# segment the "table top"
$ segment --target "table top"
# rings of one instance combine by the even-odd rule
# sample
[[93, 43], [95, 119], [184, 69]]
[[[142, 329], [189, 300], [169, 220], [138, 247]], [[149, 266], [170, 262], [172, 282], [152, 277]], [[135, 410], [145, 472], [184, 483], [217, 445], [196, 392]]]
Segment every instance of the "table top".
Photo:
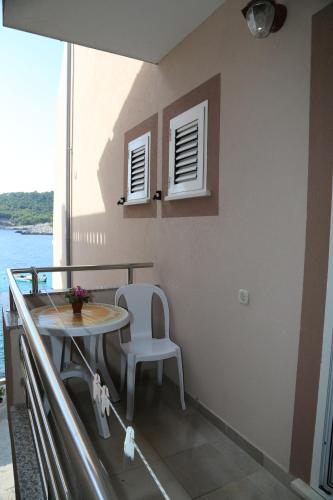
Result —
[[97, 335], [117, 330], [126, 325], [129, 321], [129, 315], [127, 310], [118, 306], [108, 304], [96, 303], [83, 304], [81, 315], [74, 315], [71, 304], [60, 305], [56, 306], [43, 306], [31, 310], [31, 315], [40, 331], [43, 335], [56, 336], [86, 336]]

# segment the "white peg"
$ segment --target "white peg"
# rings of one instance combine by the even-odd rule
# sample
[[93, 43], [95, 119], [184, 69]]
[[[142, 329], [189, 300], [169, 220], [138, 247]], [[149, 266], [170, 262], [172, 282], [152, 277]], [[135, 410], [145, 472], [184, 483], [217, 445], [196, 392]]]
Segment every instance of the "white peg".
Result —
[[105, 384], [101, 389], [101, 412], [102, 416], [105, 416], [105, 414], [110, 415], [109, 393], [108, 387]]
[[100, 377], [99, 374], [95, 373], [93, 379], [93, 399], [96, 401], [101, 402], [101, 390], [102, 390]]
[[126, 434], [124, 444], [124, 452], [125, 456], [129, 458], [133, 461], [134, 460], [134, 456], [135, 446], [134, 448], [135, 440], [135, 432], [133, 428], [134, 427], [128, 426], [126, 430]]

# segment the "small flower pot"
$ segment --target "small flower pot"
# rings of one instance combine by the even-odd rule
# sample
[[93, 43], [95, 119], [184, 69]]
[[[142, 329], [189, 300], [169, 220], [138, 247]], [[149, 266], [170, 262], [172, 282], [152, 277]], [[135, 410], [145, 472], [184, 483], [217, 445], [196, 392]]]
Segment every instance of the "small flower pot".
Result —
[[76, 302], [71, 304], [72, 306], [73, 314], [76, 315], [81, 315], [82, 308], [83, 306], [83, 302]]

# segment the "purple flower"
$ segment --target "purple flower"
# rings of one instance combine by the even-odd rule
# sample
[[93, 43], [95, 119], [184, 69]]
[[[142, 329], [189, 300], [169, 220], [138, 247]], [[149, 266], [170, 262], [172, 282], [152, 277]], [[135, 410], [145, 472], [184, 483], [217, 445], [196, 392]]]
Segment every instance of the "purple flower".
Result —
[[85, 289], [78, 285], [66, 291], [65, 297], [69, 300], [70, 303], [75, 302], [88, 302], [89, 298], [89, 292]]

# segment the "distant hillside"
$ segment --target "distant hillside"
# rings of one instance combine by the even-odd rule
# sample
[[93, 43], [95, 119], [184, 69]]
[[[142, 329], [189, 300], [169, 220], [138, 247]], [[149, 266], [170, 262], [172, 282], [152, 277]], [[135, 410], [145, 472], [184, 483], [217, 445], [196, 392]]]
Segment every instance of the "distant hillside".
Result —
[[15, 225], [30, 225], [44, 223], [48, 223], [52, 224], [53, 216], [53, 192], [44, 192], [40, 193], [35, 191], [36, 192], [17, 192], [0, 194], [0, 224]]

